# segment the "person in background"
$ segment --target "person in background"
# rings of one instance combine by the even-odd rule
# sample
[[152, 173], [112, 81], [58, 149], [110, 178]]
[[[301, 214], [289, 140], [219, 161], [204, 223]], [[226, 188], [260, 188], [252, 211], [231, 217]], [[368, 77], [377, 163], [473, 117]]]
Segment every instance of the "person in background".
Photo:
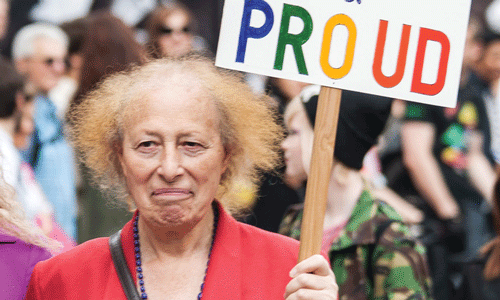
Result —
[[[235, 185], [239, 178], [257, 178], [260, 171], [273, 169], [278, 158], [279, 140], [282, 134], [266, 95], [256, 95], [235, 74], [215, 68], [212, 61], [200, 58], [187, 58], [180, 60], [157, 59], [128, 71], [109, 76], [75, 108], [70, 123], [75, 146], [101, 186], [114, 195], [132, 203], [136, 208], [133, 219], [111, 239], [121, 244], [125, 262], [121, 265], [132, 277], [127, 287], [144, 299], [290, 299], [337, 299], [337, 287], [334, 276], [325, 257], [315, 255], [297, 264], [299, 245], [297, 241], [237, 222], [228, 212], [237, 203]], [[124, 292], [114, 268], [107, 237], [85, 243], [44, 263], [39, 263], [34, 269], [26, 299], [125, 299]]]
[[2, 41], [6, 35], [7, 33], [9, 21], [10, 0], [0, 0], [0, 41]]
[[15, 192], [3, 179], [2, 173], [0, 176], [0, 279], [0, 294], [2, 299], [17, 300], [24, 299], [31, 274], [36, 263], [47, 259], [51, 257], [50, 251], [57, 252], [59, 247], [58, 243], [46, 237], [39, 228], [33, 225], [30, 221], [25, 219], [23, 211], [19, 202], [15, 200]]
[[[94, 89], [106, 77], [114, 73], [126, 70], [136, 65], [140, 65], [146, 61], [145, 48], [134, 39], [132, 30], [119, 19], [106, 11], [94, 12], [83, 20], [84, 24], [83, 34], [81, 38], [81, 44], [77, 53], [77, 61], [81, 61], [81, 68], [76, 76], [79, 78], [78, 89], [75, 96], [71, 101], [69, 115], [79, 105], [86, 94]], [[79, 204], [80, 202], [78, 241], [83, 242], [96, 237], [108, 236], [123, 226], [131, 217], [129, 207], [118, 201], [113, 202], [117, 205], [110, 206], [98, 187], [92, 183], [89, 169], [80, 163], [78, 167], [80, 178], [78, 193]], [[112, 199], [117, 200], [113, 195]]]
[[80, 102], [82, 97], [97, 86], [102, 79], [111, 74], [122, 71], [135, 65], [141, 64], [146, 61], [147, 57], [145, 50], [134, 38], [132, 29], [119, 19], [106, 11], [101, 11], [90, 14], [85, 20], [86, 24], [81, 46], [80, 56], [82, 61], [82, 66], [79, 77], [79, 88], [70, 106], [77, 106]]
[[77, 244], [64, 233], [54, 219], [53, 208], [46, 198], [41, 187], [34, 176], [34, 171], [28, 163], [22, 160], [20, 151], [26, 148], [34, 131], [33, 113], [34, 109], [33, 97], [37, 92], [29, 85], [25, 85], [23, 79], [17, 72], [10, 62], [0, 59], [0, 104], [0, 110], [2, 114], [0, 118], [0, 166], [3, 170], [4, 180], [15, 189], [15, 199], [21, 204], [27, 220], [31, 222], [33, 226], [39, 226], [45, 235], [62, 243], [63, 247], [59, 251], [67, 251]]
[[[491, 89], [496, 91], [496, 95], [489, 101], [486, 102], [486, 104], [490, 122], [491, 134], [492, 138], [491, 145], [491, 150], [496, 164], [496, 168], [500, 170], [500, 80], [497, 80], [495, 84], [494, 84]], [[485, 12], [485, 16], [487, 27], [494, 32], [500, 33], [500, 1], [496, 0], [489, 4]]]
[[484, 116], [479, 126], [485, 126], [479, 130], [475, 130], [470, 133], [469, 148], [467, 171], [470, 179], [475, 188], [482, 196], [485, 200], [491, 204], [492, 200], [493, 188], [496, 178], [495, 169], [496, 159], [495, 154], [497, 149], [492, 145], [500, 142], [500, 132], [499, 105], [496, 100], [498, 96], [498, 83], [500, 80], [500, 34], [487, 30], [483, 34], [481, 39], [483, 50], [482, 54], [474, 67], [475, 76], [471, 76], [471, 83], [468, 89], [465, 91], [468, 101], [477, 103], [478, 113]]
[[480, 177], [489, 173], [487, 169], [477, 168], [482, 165], [472, 161], [488, 162], [489, 151], [484, 151], [489, 145], [490, 134], [487, 115], [481, 98], [484, 93], [488, 93], [487, 85], [476, 73], [475, 66], [484, 56], [484, 45], [480, 39], [483, 28], [476, 18], [471, 17], [467, 31], [461, 79], [456, 108], [446, 108], [407, 102], [404, 122], [401, 129], [401, 138], [403, 159], [416, 190], [429, 206], [425, 216], [427, 224], [436, 223], [439, 228], [439, 237], [430, 249], [429, 255], [431, 270], [435, 287], [435, 295], [437, 299], [450, 299], [453, 288], [450, 279], [452, 267], [476, 256], [479, 247], [491, 238], [492, 231], [486, 215], [489, 210], [485, 195], [475, 186], [472, 174], [476, 174]]
[[88, 18], [80, 18], [72, 21], [61, 24], [60, 28], [67, 34], [69, 41], [67, 64], [65, 73], [59, 81], [57, 85], [49, 91], [49, 97], [55, 105], [58, 118], [65, 121], [71, 103], [75, 97], [79, 87], [80, 79], [82, 72], [83, 64], [82, 49], [84, 40], [87, 33], [87, 23]]
[[28, 83], [34, 86], [39, 92], [35, 98], [35, 109], [34, 113], [35, 131], [29, 148], [24, 152], [26, 160], [31, 164], [35, 172], [36, 178], [54, 209], [56, 221], [70, 237], [76, 238], [76, 216], [77, 212], [75, 174], [73, 152], [63, 133], [63, 122], [57, 117], [55, 105], [48, 96], [48, 92], [57, 85], [66, 68], [66, 60], [68, 41], [66, 34], [57, 26], [40, 23], [35, 23], [23, 27], [16, 35], [13, 42], [12, 54], [17, 70], [26, 77]]
[[[323, 231], [322, 251], [328, 253], [339, 287], [339, 299], [431, 299], [431, 285], [425, 253], [425, 248], [410, 234], [408, 228], [394, 209], [384, 202], [375, 200], [360, 172], [365, 154], [373, 146], [384, 127], [389, 113], [392, 100], [386, 98], [343, 90], [333, 162], [329, 183]], [[319, 92], [319, 86], [309, 86], [288, 104], [285, 113], [285, 121], [289, 134], [282, 144], [285, 153], [286, 171], [288, 175], [305, 181], [310, 173], [315, 118]], [[294, 238], [299, 239], [303, 212], [303, 204], [290, 207], [281, 224], [280, 233]]]
[[497, 173], [496, 182], [493, 191], [492, 211], [496, 234], [495, 238], [482, 247], [480, 252], [482, 256], [486, 261], [484, 265], [483, 277], [484, 279], [484, 292], [485, 300], [492, 300], [497, 298], [500, 293], [500, 169]]
[[210, 56], [207, 52], [204, 44], [200, 41], [200, 37], [196, 36], [196, 24], [194, 16], [189, 9], [180, 3], [173, 3], [168, 5], [157, 7], [151, 14], [146, 23], [145, 27], [148, 33], [147, 51], [154, 57], [179, 57], [191, 54], [194, 52]]
[[[27, 181], [23, 167], [23, 162], [19, 149], [24, 148], [33, 131], [33, 127], [29, 128], [25, 128], [28, 120], [33, 109], [33, 98], [34, 93], [28, 93], [23, 79], [17, 72], [10, 62], [4, 59], [0, 59], [0, 99], [0, 166], [2, 170], [3, 180], [12, 187], [16, 193], [15, 198], [22, 206], [26, 214], [26, 218], [34, 224], [36, 219], [40, 219], [41, 227], [46, 235], [51, 231], [52, 224], [51, 217], [52, 209], [42, 194], [36, 193], [32, 193]], [[25, 129], [27, 134], [22, 139], [16, 135], [21, 129], [21, 125]]]
[[[253, 198], [249, 201], [249, 212], [243, 221], [248, 224], [253, 225], [259, 228], [273, 232], [278, 232], [281, 221], [284, 214], [289, 206], [298, 203], [303, 202], [304, 193], [305, 189], [304, 182], [300, 180], [294, 181], [294, 178], [287, 176], [284, 170], [284, 160], [281, 152], [280, 158], [281, 162], [277, 169], [263, 175], [263, 179], [255, 192], [253, 192]], [[294, 97], [300, 93], [301, 89], [310, 84], [283, 79], [265, 77], [264, 84], [261, 88], [256, 88], [255, 82], [251, 83], [252, 79], [256, 79], [260, 76], [250, 73], [244, 73], [245, 82], [253, 89], [255, 93], [262, 93], [268, 90], [268, 94], [273, 98], [273, 103], [276, 107], [278, 111], [279, 121], [280, 125], [284, 127], [282, 115], [286, 104]]]
[[462, 282], [453, 296], [453, 300], [497, 300], [500, 293], [500, 171], [497, 171], [495, 184], [492, 190], [493, 197], [492, 204], [492, 215], [494, 224], [495, 236], [489, 241], [481, 247], [476, 259], [466, 262], [461, 270], [461, 273], [463, 277]]

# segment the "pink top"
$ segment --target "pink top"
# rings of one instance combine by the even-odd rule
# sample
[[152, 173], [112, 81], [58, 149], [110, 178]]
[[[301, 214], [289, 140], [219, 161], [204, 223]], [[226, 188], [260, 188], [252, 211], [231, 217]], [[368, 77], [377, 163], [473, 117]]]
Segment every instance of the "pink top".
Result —
[[347, 220], [336, 226], [331, 227], [323, 231], [322, 245], [321, 249], [323, 253], [328, 253], [331, 245], [338, 237], [343, 228], [347, 225], [348, 221], [349, 220]]

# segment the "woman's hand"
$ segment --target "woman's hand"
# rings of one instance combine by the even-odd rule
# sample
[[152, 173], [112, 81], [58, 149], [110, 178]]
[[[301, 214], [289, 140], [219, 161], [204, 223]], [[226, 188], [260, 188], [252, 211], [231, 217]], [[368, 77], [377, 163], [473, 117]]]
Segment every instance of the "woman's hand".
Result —
[[297, 264], [290, 272], [290, 276], [292, 279], [286, 287], [284, 298], [287, 300], [299, 300], [303, 299], [312, 300], [323, 300], [321, 299], [336, 300], [338, 297], [338, 286], [333, 273], [327, 260], [322, 255], [314, 255]]

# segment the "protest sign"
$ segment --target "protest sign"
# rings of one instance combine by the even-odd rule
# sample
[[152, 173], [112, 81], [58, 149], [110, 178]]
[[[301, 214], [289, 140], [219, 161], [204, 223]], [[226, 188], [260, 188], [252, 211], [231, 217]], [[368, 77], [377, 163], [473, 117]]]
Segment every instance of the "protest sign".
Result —
[[276, 0], [226, 0], [216, 60], [216, 65], [226, 68], [326, 86], [453, 108], [456, 102], [467, 25], [471, 0], [365, 0], [359, 1], [343, 0], [288, 1]]
[[217, 66], [235, 70], [315, 84], [323, 86], [319, 96], [314, 133], [314, 141], [310, 175], [308, 179], [301, 235], [300, 261], [320, 251], [323, 222], [341, 99], [342, 89], [447, 107], [455, 107], [457, 98], [465, 39], [471, 0], [317, 0], [311, 1], [285, 0], [226, 0], [225, 2], [216, 60]]

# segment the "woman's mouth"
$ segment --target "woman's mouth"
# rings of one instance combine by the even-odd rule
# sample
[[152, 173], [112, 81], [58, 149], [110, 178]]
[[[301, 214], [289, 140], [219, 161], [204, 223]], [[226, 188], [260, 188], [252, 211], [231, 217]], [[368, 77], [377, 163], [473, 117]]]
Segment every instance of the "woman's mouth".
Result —
[[160, 189], [156, 189], [152, 192], [152, 196], [161, 197], [165, 197], [169, 198], [173, 200], [180, 200], [184, 199], [192, 194], [190, 190], [189, 189], [177, 188], [158, 188]]

